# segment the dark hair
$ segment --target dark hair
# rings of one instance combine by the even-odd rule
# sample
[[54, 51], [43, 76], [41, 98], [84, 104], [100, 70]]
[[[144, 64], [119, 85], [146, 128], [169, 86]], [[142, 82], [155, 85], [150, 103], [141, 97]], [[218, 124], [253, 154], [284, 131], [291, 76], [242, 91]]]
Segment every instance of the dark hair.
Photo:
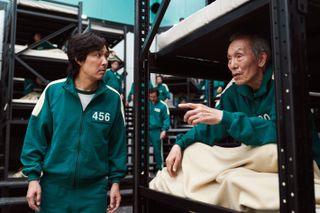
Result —
[[265, 52], [267, 55], [267, 63], [271, 57], [271, 49], [268, 41], [263, 37], [257, 34], [245, 32], [240, 32], [235, 34], [234, 34], [230, 37], [229, 41], [230, 43], [234, 41], [235, 40], [244, 38], [249, 40], [252, 46], [252, 50], [256, 58], [258, 58], [260, 53]]
[[101, 37], [92, 32], [84, 32], [86, 33], [73, 35], [68, 43], [67, 53], [69, 62], [68, 69], [67, 71], [69, 76], [74, 77], [72, 78], [76, 77], [79, 72], [80, 68], [79, 63], [78, 65], [77, 61], [83, 62], [81, 61], [85, 61], [88, 54], [94, 51], [100, 51], [104, 46], [108, 47], [108, 45], [103, 37]]
[[159, 94], [159, 90], [156, 88], [150, 88], [149, 90], [149, 94], [154, 93], [158, 94], [157, 95], [158, 98]]
[[161, 79], [162, 80], [163, 80], [163, 76], [162, 75], [158, 75], [157, 74], [156, 79], [160, 77]]

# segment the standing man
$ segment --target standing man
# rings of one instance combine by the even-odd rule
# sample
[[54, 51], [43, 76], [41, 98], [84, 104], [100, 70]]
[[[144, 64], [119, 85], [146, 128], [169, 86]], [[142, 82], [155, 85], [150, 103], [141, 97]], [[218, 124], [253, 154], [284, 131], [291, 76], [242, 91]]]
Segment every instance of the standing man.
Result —
[[121, 96], [122, 101], [123, 99], [123, 88], [122, 84], [123, 80], [123, 75], [119, 74], [118, 71], [120, 68], [120, 60], [117, 56], [113, 55], [112, 55], [110, 56], [109, 56], [108, 60], [111, 64], [111, 68], [107, 70], [105, 74], [103, 79], [107, 85], [111, 86], [112, 87], [118, 91]]
[[164, 82], [163, 84], [163, 77], [160, 75], [159, 74], [156, 78], [156, 87], [159, 92], [159, 99], [163, 101], [165, 101], [169, 99], [170, 99], [170, 93], [168, 87]]
[[149, 139], [151, 143], [154, 148], [154, 153], [156, 162], [156, 166], [157, 170], [161, 170], [163, 167], [163, 150], [162, 141], [166, 136], [168, 128], [169, 130], [170, 124], [170, 115], [168, 106], [163, 102], [164, 101], [159, 100], [159, 91], [155, 88], [149, 89]]
[[38, 212], [49, 213], [74, 212], [81, 213], [89, 213], [106, 212], [107, 190], [107, 182], [111, 183], [110, 196], [110, 202], [107, 213], [114, 213], [119, 206], [121, 199], [119, 186], [120, 180], [126, 175], [126, 166], [127, 152], [125, 136], [124, 116], [122, 110], [122, 103], [118, 92], [105, 84], [102, 80], [108, 63], [107, 58], [109, 54], [104, 38], [98, 36], [93, 33], [89, 32], [82, 34], [78, 34], [70, 39], [68, 47], [69, 68], [67, 78], [51, 82], [45, 89], [33, 111], [29, 121], [21, 156], [23, 167], [23, 172], [28, 178], [29, 183], [27, 197], [29, 207]]

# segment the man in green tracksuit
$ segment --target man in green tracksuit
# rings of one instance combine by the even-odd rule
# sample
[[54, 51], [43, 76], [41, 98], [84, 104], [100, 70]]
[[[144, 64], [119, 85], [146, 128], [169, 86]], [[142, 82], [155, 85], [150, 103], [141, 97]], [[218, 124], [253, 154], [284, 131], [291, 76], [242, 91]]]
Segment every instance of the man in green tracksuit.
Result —
[[104, 38], [98, 36], [93, 33], [89, 32], [82, 34], [78, 34], [70, 39], [68, 48], [69, 68], [67, 78], [51, 82], [45, 89], [33, 111], [28, 125], [21, 156], [23, 167], [23, 173], [28, 177], [29, 185], [27, 195], [28, 204], [33, 210], [48, 213], [72, 212], [77, 213], [89, 213], [106, 212], [107, 190], [107, 182], [111, 183], [109, 213], [113, 213], [119, 206], [121, 198], [120, 194], [119, 183], [126, 173], [126, 166], [127, 152], [125, 136], [124, 116], [121, 110], [121, 98], [116, 90], [108, 86], [102, 81], [107, 65], [106, 57], [110, 54], [106, 48]]
[[[130, 90], [128, 94], [127, 99], [126, 106], [128, 106], [130, 102], [134, 100], [134, 82], [132, 82]], [[153, 85], [150, 79], [149, 81], [149, 89], [153, 88]]]
[[163, 84], [163, 77], [160, 75], [159, 74], [156, 78], [156, 87], [154, 88], [157, 88], [159, 92], [159, 99], [163, 101], [165, 101], [169, 99], [170, 99], [170, 93], [168, 87], [164, 82]]
[[111, 57], [107, 60], [111, 63], [111, 68], [107, 70], [103, 79], [107, 85], [111, 86], [112, 87], [118, 91], [121, 96], [122, 100], [123, 98], [123, 89], [122, 85], [123, 79], [123, 75], [119, 74], [117, 71], [119, 70], [120, 66], [120, 59], [115, 56]]
[[[223, 91], [223, 89], [225, 85], [224, 81], [213, 80], [212, 95], [213, 99], [214, 98]], [[208, 101], [209, 93], [209, 88], [210, 80], [202, 80], [197, 86], [198, 90], [201, 91], [202, 89], [203, 86], [204, 88], [204, 97], [205, 101]]]
[[154, 88], [149, 90], [149, 100], [150, 98], [149, 105], [149, 139], [154, 149], [154, 153], [156, 162], [156, 166], [157, 170], [161, 170], [163, 167], [163, 155], [162, 140], [166, 137], [166, 133], [170, 126], [170, 115], [168, 107], [163, 101], [159, 100], [159, 94], [158, 89]]
[[[185, 115], [184, 119], [190, 124], [195, 125], [191, 130], [184, 135], [177, 137], [176, 143], [172, 148], [166, 160], [167, 169], [170, 176], [176, 176], [181, 164], [182, 156], [181, 151], [185, 149], [190, 145], [196, 142], [201, 142], [212, 146], [228, 137], [232, 137], [235, 141], [250, 145], [258, 146], [277, 142], [275, 99], [275, 87], [271, 67], [266, 66], [270, 55], [270, 49], [268, 43], [263, 39], [256, 35], [246, 34], [239, 34], [231, 38], [227, 56], [228, 60], [228, 66], [231, 71], [235, 83], [225, 90], [221, 96], [220, 103], [216, 109], [199, 104], [181, 104], [180, 107], [190, 109]], [[319, 139], [315, 136], [313, 142], [314, 159], [319, 165], [320, 159]]]

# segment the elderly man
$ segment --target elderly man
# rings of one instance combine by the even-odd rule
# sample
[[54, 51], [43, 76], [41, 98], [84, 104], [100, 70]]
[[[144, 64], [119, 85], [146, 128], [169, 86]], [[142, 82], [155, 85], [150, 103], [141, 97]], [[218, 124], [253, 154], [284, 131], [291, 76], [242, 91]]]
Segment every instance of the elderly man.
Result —
[[[270, 57], [270, 47], [264, 39], [256, 35], [248, 34], [238, 34], [231, 37], [227, 53], [228, 67], [232, 74], [234, 83], [227, 87], [221, 96], [220, 102], [216, 110], [200, 104], [187, 103], [178, 105], [182, 108], [191, 109], [184, 116], [185, 121], [195, 126], [182, 137], [177, 137], [176, 143], [172, 148], [166, 160], [167, 168], [158, 173], [155, 179], [150, 182], [150, 188], [230, 208], [245, 212], [249, 208], [258, 209], [275, 210], [279, 208], [277, 169], [277, 151], [275, 143], [277, 142], [275, 100], [275, 87], [271, 67], [267, 65]], [[227, 148], [216, 145], [230, 137], [239, 143], [239, 147]], [[314, 151], [314, 158], [319, 165], [319, 152]], [[319, 148], [319, 141], [314, 140], [317, 144], [313, 143]], [[185, 152], [182, 160], [182, 151]]]

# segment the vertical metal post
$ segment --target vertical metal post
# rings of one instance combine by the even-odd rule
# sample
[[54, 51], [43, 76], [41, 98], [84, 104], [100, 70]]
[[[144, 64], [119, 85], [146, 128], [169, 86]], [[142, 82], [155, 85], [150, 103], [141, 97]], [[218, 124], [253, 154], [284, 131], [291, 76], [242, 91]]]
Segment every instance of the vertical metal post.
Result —
[[14, 0], [12, 6], [12, 10], [10, 38], [10, 52], [9, 56], [10, 60], [9, 66], [8, 83], [7, 98], [6, 102], [7, 106], [6, 117], [6, 132], [5, 153], [5, 162], [4, 175], [4, 179], [8, 178], [9, 156], [10, 151], [9, 147], [10, 143], [11, 125], [10, 121], [12, 120], [12, 101], [11, 103], [13, 96], [13, 81], [15, 65], [15, 52], [16, 34], [16, 30], [17, 8], [17, 2], [18, 1]]
[[78, 33], [81, 33], [82, 31], [82, 18], [83, 6], [83, 2], [81, 1], [79, 1], [78, 6]]
[[124, 77], [124, 100], [126, 100], [127, 94], [127, 84], [126, 86], [127, 80], [127, 69], [126, 65], [127, 61], [127, 33], [128, 31], [127, 26], [124, 26], [123, 30], [124, 36], [124, 60], [123, 58], [124, 62], [124, 68], [123, 73], [125, 74]]
[[272, 27], [273, 49], [273, 58], [276, 81], [276, 98], [277, 116], [278, 138], [279, 176], [280, 198], [280, 211], [294, 213], [315, 212], [314, 188], [312, 158], [312, 143], [309, 130], [309, 121], [308, 123], [309, 112], [307, 86], [306, 46], [305, 15], [306, 10], [299, 9], [303, 3], [303, 8], [307, 8], [306, 1], [298, 0], [294, 1], [286, 0], [271, 0], [270, 10]]
[[213, 92], [214, 88], [213, 87], [213, 80], [209, 80], [208, 85], [208, 87], [206, 88], [208, 96], [207, 99], [208, 97], [207, 103], [209, 107], [214, 107], [214, 103], [213, 94], [214, 94]]
[[135, 123], [134, 128], [135, 136], [134, 145], [134, 201], [133, 212], [136, 213], [146, 212], [146, 203], [143, 203], [142, 196], [140, 197], [139, 186], [147, 186], [148, 180], [149, 155], [148, 150], [149, 150], [148, 141], [148, 97], [149, 77], [148, 62], [147, 60], [148, 54], [144, 55], [144, 58], [140, 58], [142, 49], [149, 29], [149, 0], [135, 0], [135, 20], [134, 35], [135, 33], [134, 42], [134, 80], [135, 84], [134, 91], [135, 98], [134, 99]]

